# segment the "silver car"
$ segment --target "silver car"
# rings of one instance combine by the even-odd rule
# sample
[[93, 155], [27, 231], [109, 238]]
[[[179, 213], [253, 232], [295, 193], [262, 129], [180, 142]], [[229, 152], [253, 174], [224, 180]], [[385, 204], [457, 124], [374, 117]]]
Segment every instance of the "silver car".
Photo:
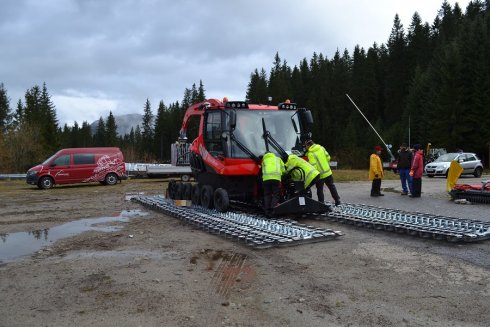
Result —
[[436, 160], [430, 163], [426, 164], [425, 169], [425, 173], [428, 177], [441, 176], [447, 176], [451, 161], [455, 160], [464, 168], [462, 174], [472, 174], [476, 177], [481, 177], [483, 170], [483, 166], [480, 159], [473, 153], [446, 153], [437, 158]]

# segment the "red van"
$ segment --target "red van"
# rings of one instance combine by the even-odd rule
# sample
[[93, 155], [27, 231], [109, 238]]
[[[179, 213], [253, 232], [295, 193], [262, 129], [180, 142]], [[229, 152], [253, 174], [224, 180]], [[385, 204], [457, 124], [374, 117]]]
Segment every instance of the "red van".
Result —
[[119, 181], [127, 178], [124, 159], [123, 155], [120, 149], [116, 147], [101, 147], [97, 148], [69, 148], [60, 150], [41, 164], [31, 168], [27, 171], [26, 182], [29, 184], [36, 185], [42, 189], [47, 189], [51, 188], [56, 184], [67, 184], [93, 182], [99, 182], [105, 185], [114, 185]]

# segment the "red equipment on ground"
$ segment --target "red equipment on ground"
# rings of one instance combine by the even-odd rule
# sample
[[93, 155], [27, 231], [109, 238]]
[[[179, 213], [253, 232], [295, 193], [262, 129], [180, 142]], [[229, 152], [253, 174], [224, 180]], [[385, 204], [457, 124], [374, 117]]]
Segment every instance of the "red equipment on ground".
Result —
[[[190, 106], [186, 111], [180, 132], [179, 142], [187, 142], [187, 130], [191, 117], [199, 116], [199, 134], [190, 145], [190, 164], [196, 183], [170, 182], [168, 190], [169, 197], [173, 199], [191, 199], [193, 204], [199, 204], [204, 207], [215, 208], [219, 211], [226, 211], [233, 201], [262, 207], [262, 182], [260, 165], [262, 156], [268, 151], [274, 152], [286, 162], [289, 154], [304, 155], [303, 142], [311, 137], [310, 127], [313, 122], [311, 112], [303, 108], [298, 108], [296, 104], [287, 102], [275, 106], [258, 104], [251, 104], [241, 101], [230, 101], [226, 98], [222, 100], [210, 99]], [[328, 212], [330, 207], [310, 198], [303, 189], [303, 182], [294, 182], [287, 178], [282, 183], [281, 203], [272, 211], [274, 215], [313, 213]]]
[[490, 204], [490, 180], [483, 180], [480, 185], [456, 184], [449, 193], [453, 200], [464, 199], [473, 202], [483, 203]]

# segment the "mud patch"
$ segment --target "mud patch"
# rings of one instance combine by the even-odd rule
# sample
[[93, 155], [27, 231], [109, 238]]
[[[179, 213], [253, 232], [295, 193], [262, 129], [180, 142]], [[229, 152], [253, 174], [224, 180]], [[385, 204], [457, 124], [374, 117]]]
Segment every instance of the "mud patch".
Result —
[[0, 239], [2, 243], [0, 249], [0, 263], [5, 263], [14, 261], [17, 259], [30, 255], [41, 249], [49, 246], [61, 239], [77, 235], [87, 231], [104, 232], [113, 232], [122, 229], [122, 225], [113, 225], [128, 222], [131, 217], [140, 217], [148, 214], [140, 210], [126, 210], [115, 216], [111, 217], [90, 218], [73, 221], [47, 229], [24, 232], [20, 232], [8, 234], [0, 234]]

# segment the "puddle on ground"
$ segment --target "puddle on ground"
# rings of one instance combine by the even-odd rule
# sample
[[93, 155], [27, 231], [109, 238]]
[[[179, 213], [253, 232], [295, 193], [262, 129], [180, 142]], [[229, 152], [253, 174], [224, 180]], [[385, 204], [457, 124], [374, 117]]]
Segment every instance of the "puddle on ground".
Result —
[[21, 257], [32, 254], [44, 247], [51, 245], [60, 239], [80, 234], [87, 231], [112, 232], [121, 230], [123, 226], [109, 225], [112, 223], [128, 222], [130, 218], [144, 216], [149, 214], [140, 210], [126, 210], [115, 216], [109, 217], [89, 218], [73, 221], [47, 229], [24, 232], [20, 232], [8, 234], [0, 234], [0, 264], [13, 261]]
[[125, 199], [126, 201], [130, 201], [133, 199], [131, 198], [137, 197], [141, 195], [143, 195], [146, 193], [142, 192], [129, 192], [125, 194]]

